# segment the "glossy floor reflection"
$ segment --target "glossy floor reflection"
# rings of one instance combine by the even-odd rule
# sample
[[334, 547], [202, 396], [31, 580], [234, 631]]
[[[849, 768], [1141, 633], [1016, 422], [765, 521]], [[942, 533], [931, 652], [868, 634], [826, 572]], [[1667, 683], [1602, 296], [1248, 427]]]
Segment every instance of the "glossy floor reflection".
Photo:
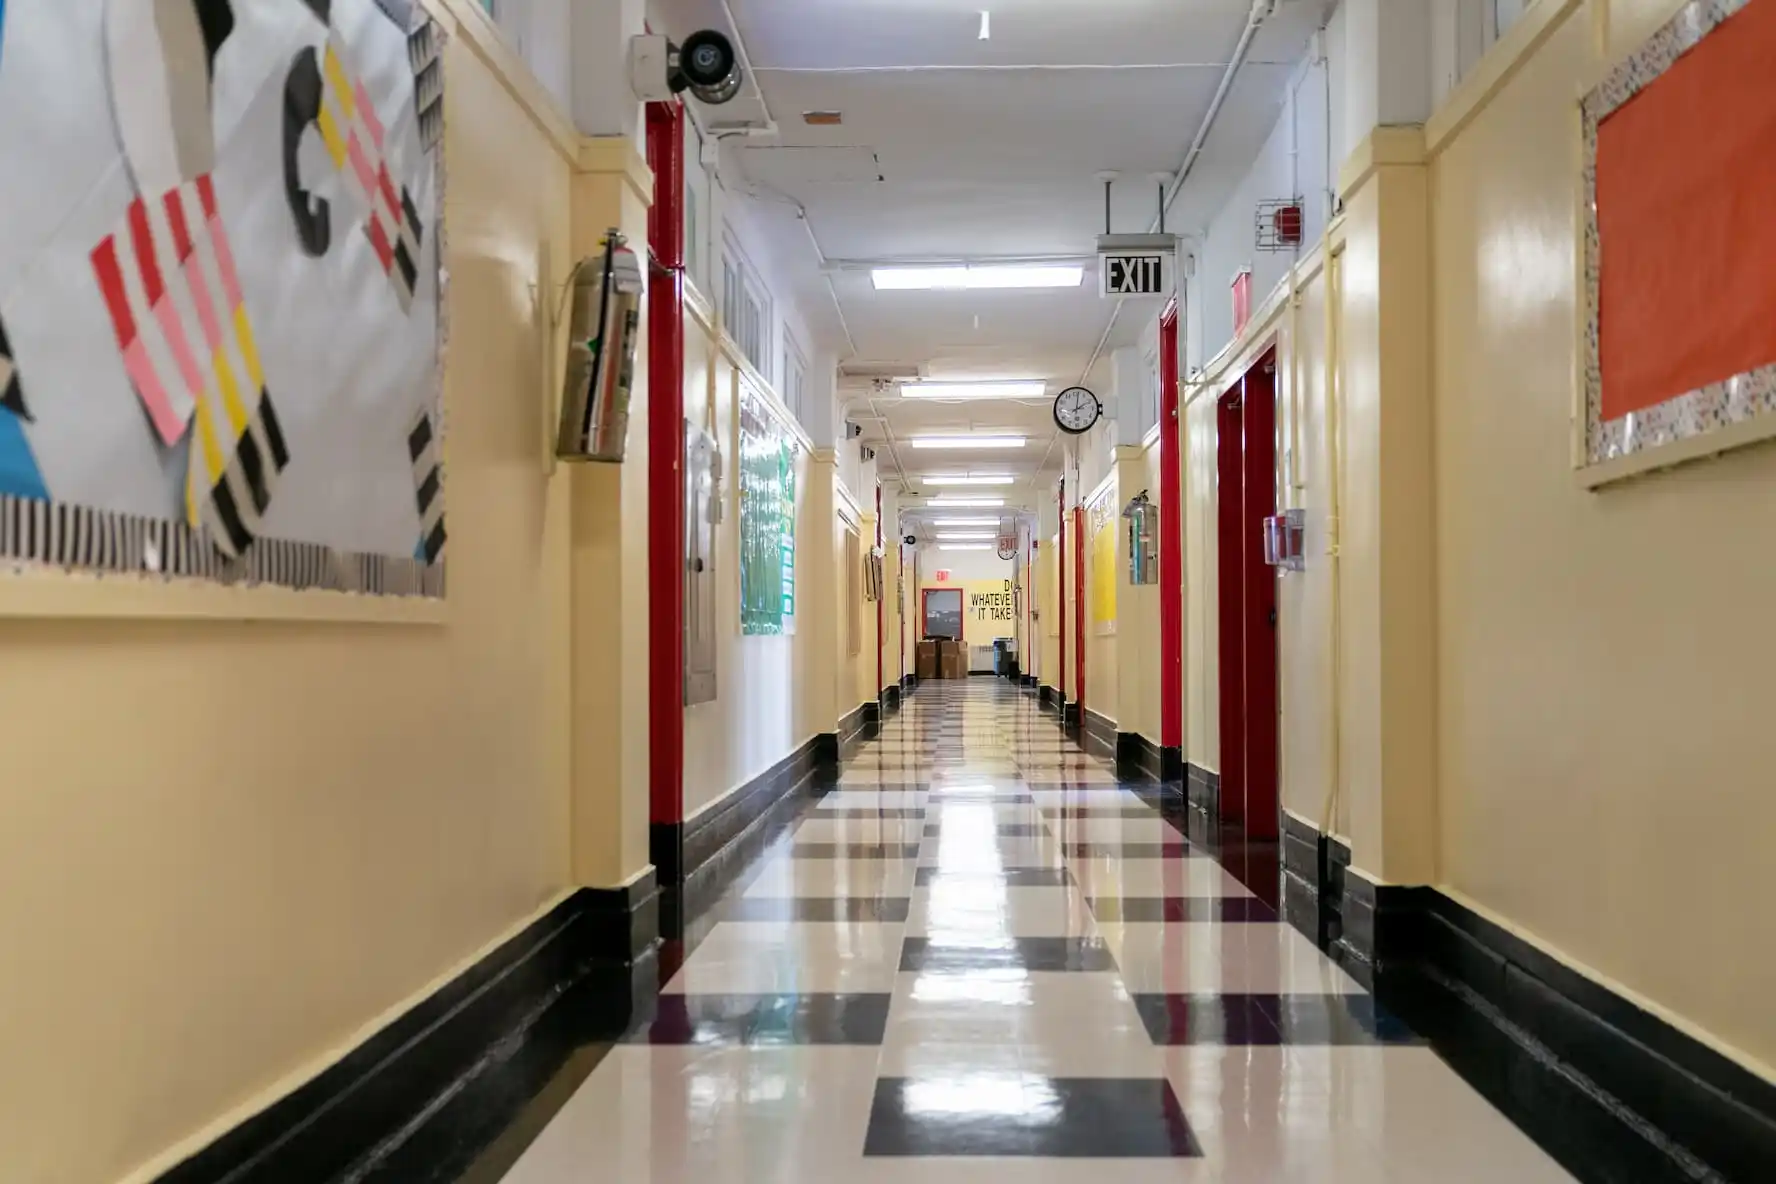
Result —
[[1569, 1178], [1272, 908], [1274, 864], [1200, 850], [1103, 764], [1081, 753], [1030, 697], [1000, 680], [925, 684], [714, 910], [671, 971], [654, 1018], [604, 1058], [505, 1177], [506, 1184], [775, 1182], [779, 1184], [932, 1184], [984, 1180], [1034, 1184], [1202, 1182], [1384, 1181], [1396, 1184], [1559, 1181]]

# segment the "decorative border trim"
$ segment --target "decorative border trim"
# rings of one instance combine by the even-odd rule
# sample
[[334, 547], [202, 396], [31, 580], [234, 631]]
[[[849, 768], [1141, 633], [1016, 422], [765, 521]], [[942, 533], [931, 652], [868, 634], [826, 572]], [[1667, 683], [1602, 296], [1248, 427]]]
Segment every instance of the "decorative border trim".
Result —
[[1115, 737], [1116, 747], [1116, 768], [1118, 777], [1127, 780], [1157, 781], [1161, 779], [1162, 763], [1160, 748], [1143, 734], [1130, 732], [1118, 732]]
[[1483, 1095], [1581, 1181], [1610, 1182], [1759, 1180], [1776, 1160], [1776, 1086], [1438, 890], [1374, 884], [1354, 871], [1347, 881], [1344, 947], [1373, 958], [1375, 995], [1430, 1041], [1438, 1053]]
[[1185, 795], [1187, 803], [1195, 809], [1213, 817], [1218, 817], [1220, 812], [1220, 775], [1193, 763], [1186, 762], [1184, 769]]
[[[1596, 172], [1599, 124], [1656, 80], [1715, 29], [1745, 8], [1749, 0], [1691, 0], [1631, 55], [1617, 66], [1581, 101], [1582, 170], [1583, 282], [1582, 420], [1576, 453], [1587, 484], [1594, 486], [1637, 473], [1711, 455], [1776, 434], [1776, 364], [1763, 366], [1676, 396], [1650, 408], [1610, 421], [1603, 421], [1600, 334], [1601, 242], [1597, 209]], [[1759, 432], [1745, 426], [1768, 418]]]

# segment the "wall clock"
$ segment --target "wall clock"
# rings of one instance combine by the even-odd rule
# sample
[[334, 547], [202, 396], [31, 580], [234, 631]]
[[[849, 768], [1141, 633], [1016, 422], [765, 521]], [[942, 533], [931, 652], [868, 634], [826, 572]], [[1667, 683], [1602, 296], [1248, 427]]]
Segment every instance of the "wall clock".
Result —
[[1074, 386], [1062, 391], [1056, 398], [1053, 411], [1055, 422], [1062, 430], [1075, 435], [1082, 434], [1090, 430], [1102, 415], [1102, 405], [1093, 392], [1083, 386]]

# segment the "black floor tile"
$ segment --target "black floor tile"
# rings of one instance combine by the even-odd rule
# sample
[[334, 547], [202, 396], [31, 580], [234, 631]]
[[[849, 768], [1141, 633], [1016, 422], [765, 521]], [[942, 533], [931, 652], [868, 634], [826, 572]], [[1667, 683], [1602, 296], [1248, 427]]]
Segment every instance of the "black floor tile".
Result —
[[963, 868], [956, 869], [929, 866], [918, 868], [915, 873], [915, 885], [928, 886], [938, 879], [954, 881], [974, 881], [1006, 888], [1039, 887], [1065, 887], [1073, 882], [1070, 873], [1064, 868], [1005, 868], [986, 870]]
[[[1201, 1156], [1201, 1149], [1169, 1084], [1163, 1079], [1101, 1079], [1051, 1078], [1014, 1074], [980, 1091], [981, 1107], [969, 1109], [967, 1089], [959, 1091], [952, 1103], [940, 1109], [922, 1104], [918, 1079], [891, 1078], [878, 1081], [864, 1151], [869, 1157], [1168, 1158]], [[1006, 1088], [1021, 1091], [1022, 1103], [1014, 1107], [1005, 1105]]]
[[920, 843], [882, 843], [806, 841], [794, 843], [788, 852], [792, 858], [805, 859], [908, 859], [917, 857], [921, 849]]
[[660, 995], [652, 1024], [630, 1037], [630, 1042], [663, 1045], [881, 1045], [892, 996], [888, 994]]
[[[1191, 846], [1183, 839], [1168, 841], [1096, 841], [1063, 843], [1064, 849], [1069, 857], [1079, 859], [1106, 857], [1125, 859], [1149, 859], [1182, 858], [1193, 854]], [[1065, 836], [1064, 826], [1060, 832]]]
[[1089, 902], [1096, 919], [1102, 922], [1246, 922], [1257, 923], [1278, 921], [1276, 909], [1253, 897], [1094, 897]]
[[759, 898], [740, 897], [725, 904], [720, 913], [720, 920], [735, 922], [857, 922], [902, 923], [908, 920], [911, 900], [905, 898], [834, 897]]
[[1133, 1001], [1153, 1041], [1160, 1045], [1278, 1045], [1337, 1046], [1422, 1043], [1403, 1022], [1379, 1007], [1371, 996], [1244, 994], [1192, 995], [1136, 994]]
[[1019, 970], [1029, 972], [1115, 972], [1116, 964], [1106, 944], [1098, 938], [1046, 937], [1022, 937], [999, 940], [989, 945], [941, 944], [929, 938], [909, 937], [904, 941], [899, 969], [903, 972], [966, 973], [993, 970]]

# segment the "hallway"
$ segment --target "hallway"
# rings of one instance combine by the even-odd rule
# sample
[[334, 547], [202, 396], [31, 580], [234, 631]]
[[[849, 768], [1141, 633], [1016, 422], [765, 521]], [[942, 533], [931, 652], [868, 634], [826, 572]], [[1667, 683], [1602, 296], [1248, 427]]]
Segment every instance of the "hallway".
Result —
[[1158, 786], [1124, 786], [1104, 763], [1082, 753], [1029, 694], [982, 678], [924, 684], [725, 896], [663, 989], [653, 1021], [610, 1051], [505, 1178], [507, 1184], [714, 1181], [961, 1181], [1080, 1182], [1111, 1168], [1119, 1181], [1505, 1181], [1528, 1184], [1569, 1178], [1327, 958], [1149, 805]]

